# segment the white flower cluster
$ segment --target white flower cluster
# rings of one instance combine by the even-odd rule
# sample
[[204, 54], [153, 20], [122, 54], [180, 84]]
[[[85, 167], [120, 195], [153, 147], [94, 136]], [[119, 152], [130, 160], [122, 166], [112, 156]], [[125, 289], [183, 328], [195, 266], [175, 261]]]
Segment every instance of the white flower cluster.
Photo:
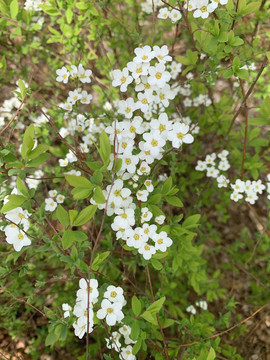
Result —
[[24, 4], [24, 9], [27, 11], [39, 11], [43, 10], [41, 9], [41, 5], [43, 5], [47, 2], [46, 1], [40, 0], [26, 0]]
[[[44, 114], [42, 114], [32, 119], [33, 122], [36, 127], [41, 127], [43, 123], [44, 124], [48, 122], [48, 120]], [[47, 109], [43, 107], [42, 109], [43, 113], [47, 114]]]
[[[73, 324], [75, 335], [81, 339], [87, 331], [87, 323], [89, 328], [89, 333], [93, 332], [94, 324], [94, 306], [98, 301], [99, 294], [98, 285], [98, 281], [95, 279], [87, 280], [82, 277], [79, 281], [79, 289], [77, 292], [75, 305], [73, 309], [69, 304], [62, 304], [62, 308], [64, 311], [64, 318], [69, 317], [71, 312], [77, 317]], [[122, 288], [109, 285], [104, 293], [102, 302], [101, 303], [101, 307], [96, 314], [97, 318], [103, 320], [103, 318], [110, 327], [121, 323], [124, 316], [122, 309], [126, 304], [126, 301], [124, 297]], [[129, 326], [123, 325], [119, 330], [120, 332], [119, 337], [123, 334], [126, 346], [127, 345], [136, 343], [129, 338], [130, 332], [131, 331]], [[119, 339], [115, 339], [115, 341], [111, 342], [112, 339], [106, 339], [108, 348], [114, 348], [118, 351], [120, 351], [121, 345], [117, 346]], [[118, 332], [113, 332], [112, 335], [116, 334]]]
[[[208, 306], [207, 302], [203, 300], [201, 300], [196, 302], [195, 301], [195, 305], [200, 308], [204, 310], [207, 310]], [[194, 316], [197, 312], [196, 308], [192, 305], [191, 305], [186, 308], [186, 311], [193, 314]]]
[[[246, 201], [253, 205], [258, 199], [258, 194], [262, 194], [266, 187], [261, 180], [253, 181], [248, 180], [243, 182], [241, 179], [237, 179], [234, 183], [230, 183], [229, 179], [224, 176], [226, 175], [220, 174], [220, 171], [225, 171], [229, 169], [230, 165], [227, 159], [229, 152], [226, 150], [221, 151], [217, 156], [216, 153], [208, 154], [204, 161], [198, 160], [197, 164], [195, 168], [198, 171], [206, 171], [206, 176], [209, 177], [216, 178], [219, 188], [226, 187], [230, 184], [233, 191], [230, 196], [231, 200], [236, 202], [244, 197], [245, 201]], [[266, 184], [267, 186], [268, 198], [270, 201], [270, 173], [267, 176], [268, 181]], [[220, 160], [217, 168], [215, 161], [218, 157]]]
[[172, 9], [171, 11], [166, 7], [164, 7], [159, 9], [159, 12], [157, 16], [160, 19], [167, 19], [169, 18], [173, 24], [180, 20], [182, 17], [181, 11], [177, 9]]
[[[138, 101], [136, 102], [130, 97], [126, 100], [118, 101], [118, 112], [124, 115], [125, 119], [121, 121], [117, 120], [105, 129], [112, 146], [116, 144], [115, 151], [117, 158], [122, 160], [121, 168], [116, 174], [119, 178], [112, 184], [107, 186], [106, 190], [103, 190], [104, 198], [108, 198], [107, 211], [108, 216], [116, 215], [111, 226], [116, 233], [116, 237], [125, 241], [129, 247], [134, 247], [148, 261], [157, 250], [165, 252], [168, 247], [172, 245], [172, 241], [164, 231], [158, 233], [156, 224], [148, 224], [154, 218], [152, 213], [143, 203], [147, 201], [149, 195], [154, 189], [149, 175], [151, 170], [150, 166], [156, 160], [161, 159], [167, 141], [171, 142], [173, 147], [178, 148], [184, 143], [191, 144], [194, 140], [188, 125], [177, 118], [169, 120], [167, 114], [159, 107], [169, 106], [169, 100], [175, 96], [170, 96], [171, 89], [168, 83], [171, 77], [165, 66], [167, 61], [171, 61], [167, 46], [157, 47], [145, 46], [134, 50], [135, 56], [132, 62], [129, 62], [124, 70], [114, 70], [111, 74], [113, 78], [113, 86], [120, 86], [120, 91], [125, 92], [130, 83], [135, 79]], [[136, 183], [143, 176], [143, 184], [136, 193], [136, 198], [131, 196], [131, 190], [124, 186], [124, 180], [132, 179]], [[140, 210], [140, 218], [141, 226], [135, 226], [135, 218], [136, 200], [137, 198], [137, 206]], [[114, 164], [114, 154], [111, 154], [111, 162], [107, 169], [112, 171]], [[164, 215], [155, 217], [157, 224], [162, 224], [164, 220]], [[132, 114], [138, 109], [142, 111], [142, 116]], [[106, 204], [98, 204], [99, 209], [104, 209]], [[153, 59], [158, 59], [154, 66], [150, 64]], [[135, 137], [139, 138], [138, 147], [135, 143]], [[160, 111], [157, 116], [158, 108], [153, 105], [158, 105]], [[149, 114], [152, 121], [147, 121]], [[91, 204], [96, 204], [92, 198]]]
[[[229, 153], [227, 150], [224, 150], [218, 154], [214, 153], [210, 154], [207, 155], [204, 161], [198, 160], [197, 165], [195, 168], [198, 171], [206, 171], [206, 176], [209, 177], [216, 178], [218, 183], [218, 187], [227, 187], [229, 182], [229, 181], [222, 173], [220, 176], [220, 171], [227, 171], [230, 167], [230, 165], [227, 159], [227, 157]], [[220, 159], [218, 165], [216, 163], [217, 158], [219, 158]]]
[[[128, 360], [135, 360], [136, 358], [132, 353], [132, 346], [129, 344], [135, 344], [136, 342], [131, 339], [130, 340], [131, 327], [127, 325], [123, 325], [120, 329], [119, 327], [119, 332], [116, 331], [112, 332], [112, 335], [109, 339], [105, 338], [107, 344], [107, 348], [110, 349], [115, 349], [119, 353], [121, 349], [120, 357], [121, 359]], [[122, 335], [123, 336], [126, 347], [125, 347], [121, 344], [120, 339], [122, 339]]]
[[[64, 202], [65, 198], [65, 196], [61, 194], [58, 194], [56, 190], [50, 190], [49, 193], [49, 198], [46, 198], [45, 201], [45, 211], [49, 211], [52, 212], [57, 208], [58, 204], [62, 204]], [[55, 200], [53, 199], [54, 197], [55, 199]]]
[[36, 170], [31, 176], [31, 178], [26, 178], [25, 181], [29, 189], [33, 189], [32, 188], [36, 189], [41, 182], [42, 181], [38, 178], [42, 178], [44, 176], [44, 172], [41, 170]]
[[13, 116], [12, 111], [14, 109], [18, 109], [21, 103], [21, 102], [16, 96], [13, 97], [4, 101], [2, 106], [0, 108], [0, 128], [2, 128], [5, 124], [5, 119], [10, 120], [12, 117]]
[[215, 11], [217, 8], [219, 4], [224, 5], [228, 4], [228, 0], [215, 0], [211, 1], [207, 0], [187, 0], [186, 4], [183, 6], [189, 11], [194, 11], [193, 14], [194, 18], [199, 18], [200, 16], [203, 20], [204, 19], [208, 18], [209, 14]]
[[[29, 228], [30, 224], [28, 220], [31, 214], [27, 210], [23, 210], [20, 206], [14, 209], [4, 213], [5, 219], [11, 222], [10, 224], [0, 229], [5, 233], [7, 243], [12, 244], [14, 248], [14, 250], [18, 252], [21, 251], [22, 247], [30, 245], [31, 241], [25, 233]], [[20, 195], [21, 193], [15, 188], [12, 192], [12, 194]], [[4, 204], [8, 202], [8, 196], [6, 196], [4, 200]]]
[[[83, 65], [79, 63], [79, 66], [71, 65], [71, 69], [69, 72], [65, 66], [60, 69], [56, 70], [57, 77], [56, 81], [65, 83], [67, 85], [69, 77], [70, 75], [73, 79], [78, 78], [81, 83], [90, 83], [91, 81], [90, 76], [92, 75], [92, 71], [89, 69], [84, 69]], [[62, 106], [63, 109], [67, 111], [71, 111], [74, 104], [79, 101], [83, 104], [90, 104], [92, 99], [92, 95], [87, 93], [88, 92], [79, 88], [73, 91], [69, 91], [69, 95], [66, 102]]]
[[146, 13], [147, 14], [152, 14], [153, 12], [153, 3], [154, 5], [154, 9], [156, 9], [165, 4], [160, 0], [145, 0], [145, 1], [141, 3], [141, 7], [142, 11]]
[[254, 181], [246, 180], [248, 181], [243, 181], [239, 179], [237, 179], [234, 184], [231, 184], [232, 189], [234, 190], [230, 197], [230, 198], [236, 202], [240, 199], [244, 198], [243, 197], [243, 194], [245, 194], [245, 200], [251, 204], [255, 204], [255, 201], [259, 199], [257, 194], [262, 194], [263, 190], [266, 188], [264, 184], [263, 185], [261, 180]]

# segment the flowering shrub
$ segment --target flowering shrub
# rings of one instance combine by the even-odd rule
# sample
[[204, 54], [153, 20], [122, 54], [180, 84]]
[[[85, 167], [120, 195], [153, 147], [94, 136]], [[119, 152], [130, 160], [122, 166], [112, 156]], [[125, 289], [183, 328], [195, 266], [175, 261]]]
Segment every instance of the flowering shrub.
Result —
[[[47, 355], [77, 359], [176, 359], [199, 360], [256, 358], [258, 351], [247, 352], [242, 346], [249, 324], [265, 309], [269, 264], [268, 254], [270, 236], [267, 205], [270, 199], [269, 148], [270, 90], [267, 81], [267, 68], [270, 57], [267, 2], [239, 0], [149, 1], [35, 1], [0, 1], [1, 47], [0, 74], [3, 85], [0, 113], [1, 211], [1, 255], [0, 278], [1, 290], [0, 331], [15, 349], [19, 339], [23, 339], [22, 358], [45, 359]], [[9, 359], [14, 350], [3, 347], [0, 340], [0, 355]]]

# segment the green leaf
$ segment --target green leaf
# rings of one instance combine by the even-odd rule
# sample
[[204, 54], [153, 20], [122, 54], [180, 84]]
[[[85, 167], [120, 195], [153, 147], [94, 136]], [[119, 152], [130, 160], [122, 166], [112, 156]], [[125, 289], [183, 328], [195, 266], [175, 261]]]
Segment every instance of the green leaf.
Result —
[[92, 264], [92, 269], [95, 271], [97, 271], [99, 267], [100, 264], [110, 255], [110, 251], [108, 251], [101, 253], [97, 253]]
[[162, 194], [166, 195], [170, 190], [172, 187], [172, 177], [170, 176], [164, 183], [162, 189]]
[[30, 159], [34, 159], [49, 149], [49, 146], [45, 144], [41, 144], [39, 145], [33, 150], [29, 153], [28, 158]]
[[104, 164], [108, 165], [110, 161], [111, 145], [108, 137], [104, 130], [103, 130], [100, 136], [100, 147], [99, 152], [102, 160]]
[[34, 135], [34, 125], [30, 125], [26, 130], [24, 135], [23, 142], [21, 149], [21, 153], [22, 157], [24, 160], [26, 159], [28, 154], [32, 149], [34, 145], [34, 139], [33, 141]]
[[247, 70], [243, 69], [239, 69], [236, 73], [237, 76], [242, 79], [247, 80], [249, 79], [249, 74]]
[[157, 319], [155, 314], [154, 316], [151, 312], [148, 311], [146, 311], [140, 316], [150, 323], [154, 325], [158, 325]]
[[238, 73], [237, 72], [239, 69], [241, 65], [241, 62], [239, 57], [237, 56], [236, 56], [233, 61], [232, 66], [234, 73]]
[[182, 202], [178, 197], [174, 196], [166, 196], [165, 199], [166, 202], [174, 206], [179, 207], [183, 207], [183, 203]]
[[68, 25], [69, 24], [72, 22], [73, 13], [73, 10], [70, 8], [68, 8], [65, 13]]
[[55, 343], [57, 340], [58, 339], [57, 336], [54, 332], [50, 332], [47, 336], [45, 342], [45, 346], [49, 346]]
[[18, 1], [19, 0], [12, 0], [12, 2], [10, 4], [10, 14], [12, 19], [14, 19], [17, 15], [19, 10]]
[[164, 297], [160, 298], [160, 299], [156, 301], [147, 308], [146, 311], [150, 312], [151, 314], [155, 314], [159, 312], [162, 306], [166, 299], [166, 297]]
[[197, 214], [195, 215], [190, 216], [183, 222], [182, 227], [185, 227], [183, 228], [188, 229], [193, 228], [198, 226], [198, 224], [197, 224], [201, 216], [200, 214]]
[[85, 178], [81, 176], [71, 175], [65, 175], [65, 178], [70, 185], [74, 187], [78, 187], [83, 188], [93, 189], [93, 186], [90, 181]]
[[77, 217], [78, 213], [78, 211], [76, 210], [71, 210], [73, 209], [69, 210], [69, 216], [70, 224], [73, 225], [73, 223]]
[[77, 187], [73, 189], [72, 188], [71, 194], [72, 192], [73, 197], [75, 200], [80, 199], [84, 199], [89, 197], [92, 191], [92, 189], [87, 188], [83, 188]]
[[23, 182], [20, 177], [17, 177], [16, 185], [18, 189], [22, 194], [23, 196], [28, 197], [29, 197], [29, 196], [27, 188]]
[[137, 353], [140, 349], [142, 345], [142, 339], [138, 339], [138, 340], [134, 345], [132, 349], [132, 354], [134, 355], [138, 354]]
[[4, 213], [14, 209], [22, 205], [27, 199], [27, 198], [21, 195], [17, 195], [11, 194], [13, 195], [9, 195], [8, 198], [9, 201], [1, 208], [1, 213]]
[[159, 271], [163, 268], [163, 266], [161, 262], [156, 259], [152, 257], [151, 259], [151, 263], [154, 268], [155, 269]]
[[142, 308], [140, 300], [135, 296], [133, 296], [132, 299], [132, 310], [134, 314], [136, 317], [140, 315], [141, 311], [141, 306]]
[[49, 159], [51, 155], [48, 153], [44, 153], [31, 160], [26, 162], [26, 167], [35, 167], [40, 165], [44, 163]]
[[59, 221], [65, 228], [68, 227], [70, 221], [69, 220], [69, 216], [68, 212], [64, 209], [62, 205], [59, 204], [57, 207], [56, 212], [56, 216]]
[[79, 226], [83, 225], [91, 219], [94, 215], [97, 209], [97, 206], [95, 205], [89, 205], [89, 206], [82, 210], [75, 220], [73, 224], [73, 226]]
[[211, 348], [208, 355], [206, 360], [215, 360], [216, 359], [216, 355], [215, 351], [211, 346]]
[[260, 4], [262, 3], [258, 2], [254, 2], [252, 1], [239, 12], [242, 15], [247, 15], [258, 10], [260, 8]]
[[106, 201], [106, 200], [102, 191], [100, 187], [98, 185], [95, 189], [93, 197], [93, 199], [96, 203], [101, 204], [105, 203]]
[[63, 249], [65, 249], [70, 248], [73, 244], [74, 242], [78, 242], [83, 241], [87, 239], [87, 235], [83, 232], [82, 231], [78, 231], [66, 230], [63, 235], [62, 238]]
[[156, 194], [152, 195], [150, 198], [149, 196], [148, 203], [151, 204], [158, 204], [161, 200], [161, 194]]
[[131, 332], [130, 336], [132, 340], [137, 340], [140, 333], [140, 327], [139, 322], [140, 321], [136, 320], [132, 322]]
[[24, 83], [20, 78], [18, 81], [19, 90], [20, 88], [21, 98], [22, 98], [26, 95], [26, 91], [27, 91]]

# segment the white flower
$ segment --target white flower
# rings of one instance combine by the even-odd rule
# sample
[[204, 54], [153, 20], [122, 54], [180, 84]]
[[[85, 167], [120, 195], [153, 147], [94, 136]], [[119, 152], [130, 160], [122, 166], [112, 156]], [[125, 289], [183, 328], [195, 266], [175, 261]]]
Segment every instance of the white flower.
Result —
[[64, 167], [68, 166], [69, 163], [67, 159], [59, 159], [59, 163], [60, 167]]
[[76, 293], [78, 299], [83, 305], [87, 307], [88, 301], [88, 294], [89, 296], [89, 302], [93, 304], [97, 302], [99, 294], [98, 287], [98, 281], [95, 279], [90, 279], [90, 284], [88, 279], [87, 282], [85, 278], [81, 278], [79, 282], [79, 287], [81, 288], [77, 291], [77, 295]]
[[136, 165], [137, 165], [139, 161], [139, 157], [137, 155], [133, 155], [131, 151], [126, 151], [118, 157], [122, 159], [122, 163], [121, 170], [123, 171], [127, 171], [132, 174], [134, 174], [136, 171]]
[[65, 303], [63, 304], [62, 305], [62, 310], [65, 311], [63, 315], [64, 317], [65, 318], [70, 316], [70, 312], [72, 311], [72, 308], [69, 304]]
[[170, 15], [170, 11], [166, 8], [168, 7], [163, 7], [165, 8], [160, 8], [157, 17], [161, 19], [167, 19]]
[[110, 302], [114, 303], [119, 302], [123, 305], [124, 305], [125, 301], [123, 294], [123, 289], [120, 287], [116, 287], [112, 285], [111, 285], [109, 286], [108, 286], [106, 291], [104, 294], [104, 298], [107, 298]]
[[217, 177], [218, 186], [219, 188], [226, 187], [228, 186], [229, 180], [227, 179], [226, 178], [224, 175], [221, 175]]
[[89, 70], [86, 70], [84, 69], [82, 64], [79, 64], [77, 72], [77, 75], [79, 79], [82, 83], [90, 83], [91, 81], [90, 77], [92, 73], [92, 71], [88, 69]]
[[132, 76], [135, 80], [139, 78], [140, 76], [144, 75], [148, 75], [149, 63], [144, 63], [128, 62], [127, 65], [128, 70], [130, 71]]
[[174, 23], [181, 19], [182, 17], [180, 10], [173, 9], [170, 14], [170, 16], [169, 16], [172, 22], [173, 23]]
[[23, 246], [27, 246], [31, 244], [31, 240], [16, 226], [12, 224], [13, 225], [8, 226], [8, 230], [6, 226], [5, 232], [6, 236], [6, 240], [8, 243], [13, 245], [15, 251], [19, 252], [22, 248]]
[[146, 222], [150, 221], [153, 215], [149, 210], [147, 207], [143, 207], [141, 210], [141, 222]]
[[30, 215], [27, 210], [24, 210], [20, 207], [18, 207], [5, 213], [5, 218], [10, 221], [18, 225], [22, 225], [25, 232], [26, 231], [27, 231], [29, 227], [29, 221], [27, 220]]
[[152, 192], [154, 189], [153, 184], [152, 186], [152, 181], [148, 179], [146, 180], [145, 180], [144, 184], [146, 187], [148, 192]]
[[137, 171], [138, 174], [141, 175], [145, 175], [149, 174], [151, 169], [150, 168], [148, 164], [144, 161], [143, 161], [140, 166], [138, 170]]
[[90, 104], [91, 101], [93, 97], [92, 96], [92, 95], [87, 93], [87, 91], [83, 90], [80, 95], [81, 95], [80, 100], [81, 103], [84, 104]]
[[167, 54], [169, 54], [169, 50], [167, 45], [163, 45], [160, 49], [160, 47], [155, 45], [153, 48], [155, 55], [159, 62], [163, 62], [172, 61], [172, 57]]
[[97, 313], [97, 318], [102, 319], [106, 318], [105, 319], [108, 325], [112, 326], [116, 324], [116, 322], [120, 322], [124, 317], [124, 315], [121, 310], [123, 305], [119, 302], [115, 303], [111, 303], [108, 299], [104, 299], [101, 304], [101, 308]]
[[61, 108], [67, 111], [72, 111], [72, 103], [68, 102], [64, 103], [61, 107], [63, 107]]
[[203, 171], [207, 169], [207, 167], [205, 161], [198, 160], [197, 164], [195, 168], [197, 171]]
[[150, 125], [153, 130], [157, 130], [159, 131], [162, 138], [166, 141], [168, 137], [168, 130], [169, 132], [172, 128], [172, 121], [169, 121], [166, 113], [161, 113], [158, 119], [155, 119], [151, 120]]
[[165, 141], [161, 136], [159, 131], [157, 130], [156, 130], [149, 133], [144, 133], [143, 135], [143, 139], [146, 141], [144, 145], [144, 149], [150, 151], [150, 153], [155, 159], [163, 150], [163, 146], [164, 146], [166, 142]]
[[263, 182], [260, 180], [257, 181], [253, 181], [252, 184], [253, 190], [257, 193], [262, 194], [263, 190], [265, 189], [265, 185], [261, 183]]
[[133, 80], [133, 79], [129, 74], [128, 68], [124, 68], [122, 71], [117, 69], [112, 71], [112, 79], [113, 77], [112, 86], [116, 87], [119, 86], [120, 86], [120, 90], [121, 92], [125, 92], [127, 91], [127, 87]]
[[201, 300], [195, 303], [196, 305], [197, 306], [204, 310], [207, 310], [208, 306], [206, 301]]
[[254, 189], [247, 191], [246, 194], [247, 195], [245, 199], [248, 202], [253, 205], [258, 198], [257, 194], [252, 190]]
[[196, 314], [196, 310], [194, 306], [192, 305], [188, 306], [188, 308], [187, 306], [186, 311], [192, 313], [194, 316]]
[[173, 242], [172, 241], [167, 235], [168, 234], [164, 231], [163, 231], [158, 234], [156, 233], [153, 237], [152, 235], [152, 239], [155, 243], [155, 246], [156, 250], [160, 250], [161, 252], [165, 252], [167, 248], [171, 246]]
[[230, 165], [228, 161], [227, 160], [223, 160], [219, 162], [218, 169], [225, 171], [229, 169], [230, 167]]
[[235, 193], [236, 192], [241, 193], [245, 191], [245, 184], [242, 180], [238, 179], [237, 179], [235, 183], [236, 184], [231, 184], [231, 186]]
[[51, 198], [56, 197], [57, 193], [57, 190], [50, 190], [48, 193]]
[[160, 215], [155, 218], [155, 222], [159, 224], [160, 225], [162, 225], [163, 224], [165, 220], [165, 216], [164, 215]]
[[229, 155], [229, 152], [226, 150], [224, 150], [217, 155], [221, 160], [226, 160], [228, 155]]
[[141, 110], [143, 113], [147, 112], [149, 108], [149, 104], [150, 104], [154, 101], [155, 97], [155, 96], [150, 93], [152, 92], [146, 92], [148, 91], [144, 92], [145, 93], [140, 92], [137, 94], [138, 100], [137, 104], [137, 108]]
[[191, 143], [195, 140], [194, 139], [192, 135], [188, 133], [189, 131], [189, 126], [181, 123], [175, 123], [172, 128], [173, 129], [168, 132], [168, 139], [172, 142], [172, 146], [176, 148], [178, 148], [184, 143], [190, 144]]
[[58, 204], [61, 203], [63, 203], [65, 199], [65, 195], [64, 197], [62, 194], [58, 194], [60, 195], [57, 195], [56, 200]]
[[72, 77], [76, 77], [77, 76], [77, 72], [78, 70], [76, 66], [75, 65], [71, 65], [71, 66], [72, 71], [71, 69], [70, 74]]
[[206, 176], [209, 177], [217, 178], [219, 174], [219, 170], [214, 167], [210, 167], [206, 169], [208, 170], [207, 171]]
[[160, 88], [164, 88], [162, 87], [169, 81], [171, 77], [169, 72], [165, 70], [165, 66], [163, 62], [161, 62], [155, 66], [150, 66], [149, 69], [149, 80], [148, 80], [150, 85], [156, 85]]
[[156, 253], [156, 250], [154, 246], [150, 245], [147, 243], [146, 243], [142, 245], [141, 246], [138, 250], [138, 252], [142, 255], [145, 260], [149, 260], [152, 256], [152, 255]]
[[81, 99], [81, 94], [78, 89], [73, 90], [75, 91], [69, 91], [69, 97], [67, 98], [67, 102], [73, 104], [77, 103], [75, 102]]
[[214, 153], [210, 154], [208, 154], [205, 159], [206, 164], [208, 165], [212, 165], [214, 166], [215, 164], [216, 154]]
[[125, 349], [123, 346], [121, 353], [121, 358], [124, 360], [134, 360], [136, 359], [135, 355], [132, 354], [132, 348], [129, 344]]
[[147, 45], [141, 48], [135, 48], [134, 52], [136, 55], [136, 56], [133, 60], [134, 62], [139, 64], [143, 63], [147, 63], [151, 61], [154, 57], [155, 55], [150, 46]]
[[47, 198], [46, 200], [45, 198], [45, 203], [46, 203], [45, 207], [45, 211], [49, 211], [52, 212], [56, 209], [57, 205], [57, 201], [56, 203], [52, 198]]
[[118, 112], [121, 114], [125, 115], [126, 118], [130, 119], [132, 116], [134, 111], [137, 110], [137, 104], [135, 103], [134, 102], [133, 98], [127, 98], [129, 99], [119, 101], [118, 108]]
[[116, 332], [112, 332], [112, 336], [109, 339], [105, 338], [106, 342], [106, 345], [108, 349], [115, 349], [115, 351], [119, 352], [121, 348], [121, 344], [119, 340], [120, 340], [121, 334], [115, 331]]
[[[135, 116], [132, 121], [127, 121], [125, 122], [125, 126], [123, 127], [122, 136], [125, 138], [129, 138], [134, 139], [137, 133], [138, 134], [142, 134], [144, 131], [142, 124], [143, 123], [143, 119], [139, 116]], [[129, 145], [128, 143], [127, 145]]]
[[114, 218], [114, 222], [111, 225], [112, 229], [115, 231], [117, 231], [122, 228], [122, 229], [126, 229], [130, 227], [135, 225], [135, 219], [134, 210], [130, 208], [131, 209], [115, 209], [115, 213], [119, 215]]
[[129, 247], [139, 248], [148, 240], [148, 236], [145, 234], [144, 233], [142, 228], [140, 227], [138, 227], [134, 229], [131, 228], [126, 231], [127, 238], [126, 242]]
[[66, 67], [63, 66], [61, 69], [56, 70], [56, 73], [58, 76], [56, 79], [57, 82], [62, 82], [66, 84], [68, 81], [68, 80], [70, 73], [67, 71]]
[[243, 195], [238, 192], [233, 192], [230, 197], [231, 199], [232, 200], [236, 202], [240, 199], [244, 198], [243, 197]]
[[119, 329], [120, 335], [121, 333], [124, 337], [128, 337], [130, 335], [131, 331], [131, 330], [130, 326], [126, 325], [124, 325], [120, 328]]
[[200, 0], [198, 4], [199, 8], [197, 8], [193, 14], [194, 18], [202, 17], [200, 18], [205, 19], [209, 16], [209, 13], [213, 12], [215, 10], [213, 6], [214, 5], [209, 4], [208, 0]]
[[143, 202], [146, 202], [149, 194], [150, 193], [146, 190], [138, 190], [136, 194], [137, 199]]

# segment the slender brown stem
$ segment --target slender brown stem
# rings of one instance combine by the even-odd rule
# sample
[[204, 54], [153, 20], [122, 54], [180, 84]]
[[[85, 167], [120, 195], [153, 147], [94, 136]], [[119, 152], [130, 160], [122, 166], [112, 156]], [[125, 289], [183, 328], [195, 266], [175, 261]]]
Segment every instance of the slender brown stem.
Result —
[[[244, 108], [245, 126], [244, 143], [242, 156], [241, 171], [241, 180], [243, 180], [244, 172], [244, 166], [246, 154], [246, 150], [248, 133], [248, 110], [246, 102], [245, 101]], [[245, 94], [244, 87], [242, 80], [240, 78], [240, 84], [243, 97], [244, 98], [245, 98]]]

